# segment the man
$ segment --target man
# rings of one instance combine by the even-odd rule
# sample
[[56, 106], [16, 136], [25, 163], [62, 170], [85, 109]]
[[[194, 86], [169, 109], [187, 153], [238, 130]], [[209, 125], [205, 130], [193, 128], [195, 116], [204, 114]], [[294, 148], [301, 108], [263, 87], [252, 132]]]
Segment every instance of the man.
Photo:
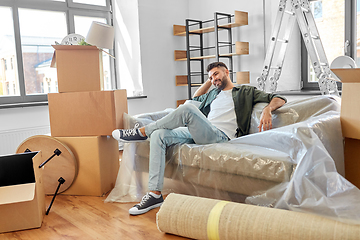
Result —
[[[152, 209], [160, 206], [163, 202], [163, 198], [161, 194], [164, 177], [166, 147], [179, 143], [187, 143], [206, 144], [226, 142], [234, 138], [248, 134], [251, 118], [251, 113], [254, 105], [259, 102], [265, 102], [269, 103], [263, 110], [260, 118], [259, 131], [272, 129], [272, 116], [271, 112], [282, 106], [287, 101], [283, 97], [258, 90], [254, 87], [244, 85], [237, 87], [231, 82], [227, 66], [221, 62], [215, 62], [208, 65], [207, 69], [209, 78], [194, 94], [193, 100], [200, 101], [201, 105], [197, 108], [192, 104], [185, 104], [180, 106], [175, 110], [163, 118], [142, 128], [128, 129], [120, 129], [114, 130], [112, 134], [115, 139], [125, 142], [138, 141], [143, 141], [150, 137], [149, 180], [148, 187], [149, 191], [142, 199], [140, 203], [131, 208], [128, 212], [132, 215], [142, 214]], [[215, 88], [209, 91], [212, 84]]]

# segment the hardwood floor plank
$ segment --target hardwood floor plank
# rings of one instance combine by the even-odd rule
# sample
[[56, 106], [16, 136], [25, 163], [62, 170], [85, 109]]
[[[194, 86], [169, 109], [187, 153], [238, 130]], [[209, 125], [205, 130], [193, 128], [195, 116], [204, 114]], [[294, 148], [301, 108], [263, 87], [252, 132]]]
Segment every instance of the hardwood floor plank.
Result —
[[[152, 210], [145, 214], [137, 216], [128, 215], [128, 211], [135, 203], [104, 203], [105, 197], [74, 196], [62, 195], [58, 195], [51, 209], [49, 215], [45, 216], [41, 228], [0, 234], [0, 240], [16, 239], [52, 239], [81, 239], [108, 239], [112, 240], [123, 239], [134, 239], [138, 240], [159, 239], [187, 239], [178, 236], [162, 233], [157, 229], [156, 222], [156, 214], [160, 208]], [[46, 206], [48, 206], [51, 200], [52, 196], [46, 196]]]

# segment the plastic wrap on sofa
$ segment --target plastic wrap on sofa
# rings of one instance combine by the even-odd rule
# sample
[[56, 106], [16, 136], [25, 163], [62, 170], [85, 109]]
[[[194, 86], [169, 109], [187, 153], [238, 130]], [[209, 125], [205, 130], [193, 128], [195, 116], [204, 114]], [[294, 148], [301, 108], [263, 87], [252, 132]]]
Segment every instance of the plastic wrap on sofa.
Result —
[[[336, 99], [326, 96], [319, 96], [287, 103], [273, 113], [273, 129], [259, 133], [255, 132], [264, 103], [254, 106], [251, 125], [254, 133], [224, 143], [203, 145], [191, 144], [175, 145], [167, 148], [164, 188], [163, 195], [172, 192], [197, 196], [206, 197], [278, 208], [315, 213], [325, 216], [339, 218], [360, 220], [360, 205], [356, 202], [360, 197], [360, 191], [343, 177], [344, 173], [343, 141], [340, 122], [340, 104]], [[123, 155], [116, 185], [107, 198], [105, 202], [135, 202], [140, 200], [147, 190], [148, 175], [149, 141], [125, 144]], [[141, 117], [133, 117], [126, 115], [127, 127], [132, 127], [137, 122], [142, 122]]]

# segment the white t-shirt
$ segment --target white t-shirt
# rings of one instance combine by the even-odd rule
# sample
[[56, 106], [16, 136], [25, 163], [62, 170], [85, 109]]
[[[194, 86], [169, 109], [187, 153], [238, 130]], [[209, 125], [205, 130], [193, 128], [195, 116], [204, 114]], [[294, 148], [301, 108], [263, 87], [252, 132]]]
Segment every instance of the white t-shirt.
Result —
[[210, 106], [210, 111], [207, 118], [213, 125], [222, 131], [231, 139], [235, 138], [237, 126], [236, 117], [234, 107], [234, 103], [232, 97], [232, 88], [231, 90], [221, 91], [213, 101]]

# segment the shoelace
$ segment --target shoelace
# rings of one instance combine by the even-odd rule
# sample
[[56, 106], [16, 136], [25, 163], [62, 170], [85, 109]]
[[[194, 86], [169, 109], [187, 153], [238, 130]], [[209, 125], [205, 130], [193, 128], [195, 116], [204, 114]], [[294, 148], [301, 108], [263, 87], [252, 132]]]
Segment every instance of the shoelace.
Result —
[[139, 126], [139, 123], [135, 123], [134, 127], [133, 129], [129, 129], [123, 130], [123, 135], [126, 137], [133, 136], [137, 134], [137, 133], [136, 129], [137, 130]]
[[138, 204], [140, 207], [145, 204], [145, 203], [149, 198], [150, 200], [150, 196], [148, 192], [145, 196], [144, 195], [140, 203]]

